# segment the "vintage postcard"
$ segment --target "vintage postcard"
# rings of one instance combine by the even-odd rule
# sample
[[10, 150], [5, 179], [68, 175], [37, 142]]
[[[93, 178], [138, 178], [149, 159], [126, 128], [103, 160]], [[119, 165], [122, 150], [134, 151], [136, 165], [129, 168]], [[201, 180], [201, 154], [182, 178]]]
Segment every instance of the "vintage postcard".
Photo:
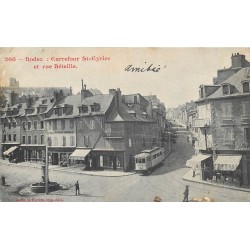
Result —
[[250, 49], [246, 48], [0, 48], [0, 198], [2, 202], [116, 202], [120, 201], [133, 202], [219, 202], [250, 201]]

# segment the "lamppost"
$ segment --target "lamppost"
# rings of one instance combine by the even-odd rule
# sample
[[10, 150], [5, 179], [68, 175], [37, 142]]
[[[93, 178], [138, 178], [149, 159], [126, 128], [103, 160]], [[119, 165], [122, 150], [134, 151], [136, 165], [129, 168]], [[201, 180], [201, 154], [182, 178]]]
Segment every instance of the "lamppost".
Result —
[[46, 134], [45, 143], [45, 193], [48, 194], [49, 192], [49, 175], [48, 170], [49, 172], [48, 165], [48, 132], [46, 128], [45, 131], [45, 136]]

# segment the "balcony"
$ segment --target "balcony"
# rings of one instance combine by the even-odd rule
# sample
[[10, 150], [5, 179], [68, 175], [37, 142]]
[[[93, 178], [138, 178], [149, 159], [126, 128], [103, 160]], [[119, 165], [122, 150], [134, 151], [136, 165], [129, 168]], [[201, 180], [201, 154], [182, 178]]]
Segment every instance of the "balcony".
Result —
[[239, 142], [235, 145], [235, 149], [240, 150], [248, 150], [246, 151], [250, 150], [250, 141], [245, 140], [243, 141], [239, 143]]
[[120, 132], [116, 131], [118, 132], [104, 132], [103, 135], [105, 138], [110, 139], [114, 138], [119, 139], [124, 137], [124, 132]]
[[194, 123], [193, 127], [196, 128], [210, 127], [210, 119], [208, 118], [204, 118], [206, 119], [194, 119]]
[[197, 141], [195, 144], [195, 148], [201, 150], [211, 149], [213, 145], [214, 144], [210, 141], [206, 141], [208, 142], [206, 144], [205, 141]]

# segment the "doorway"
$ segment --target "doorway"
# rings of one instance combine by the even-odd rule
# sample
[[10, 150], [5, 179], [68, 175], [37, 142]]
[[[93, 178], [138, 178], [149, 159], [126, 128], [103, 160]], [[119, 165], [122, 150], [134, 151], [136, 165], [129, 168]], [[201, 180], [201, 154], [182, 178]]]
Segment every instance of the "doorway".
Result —
[[52, 165], [58, 165], [59, 164], [59, 160], [58, 153], [52, 153]]

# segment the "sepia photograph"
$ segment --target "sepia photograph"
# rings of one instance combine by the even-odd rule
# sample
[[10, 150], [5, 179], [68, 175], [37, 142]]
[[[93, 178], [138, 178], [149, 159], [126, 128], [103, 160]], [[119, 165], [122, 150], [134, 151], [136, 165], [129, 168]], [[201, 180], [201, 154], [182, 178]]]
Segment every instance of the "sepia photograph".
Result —
[[44, 202], [48, 201], [63, 202], [239, 202], [250, 201], [250, 48], [124, 48], [65, 48], [0, 48], [0, 166], [1, 178], [0, 195], [1, 201], [22, 202]]

